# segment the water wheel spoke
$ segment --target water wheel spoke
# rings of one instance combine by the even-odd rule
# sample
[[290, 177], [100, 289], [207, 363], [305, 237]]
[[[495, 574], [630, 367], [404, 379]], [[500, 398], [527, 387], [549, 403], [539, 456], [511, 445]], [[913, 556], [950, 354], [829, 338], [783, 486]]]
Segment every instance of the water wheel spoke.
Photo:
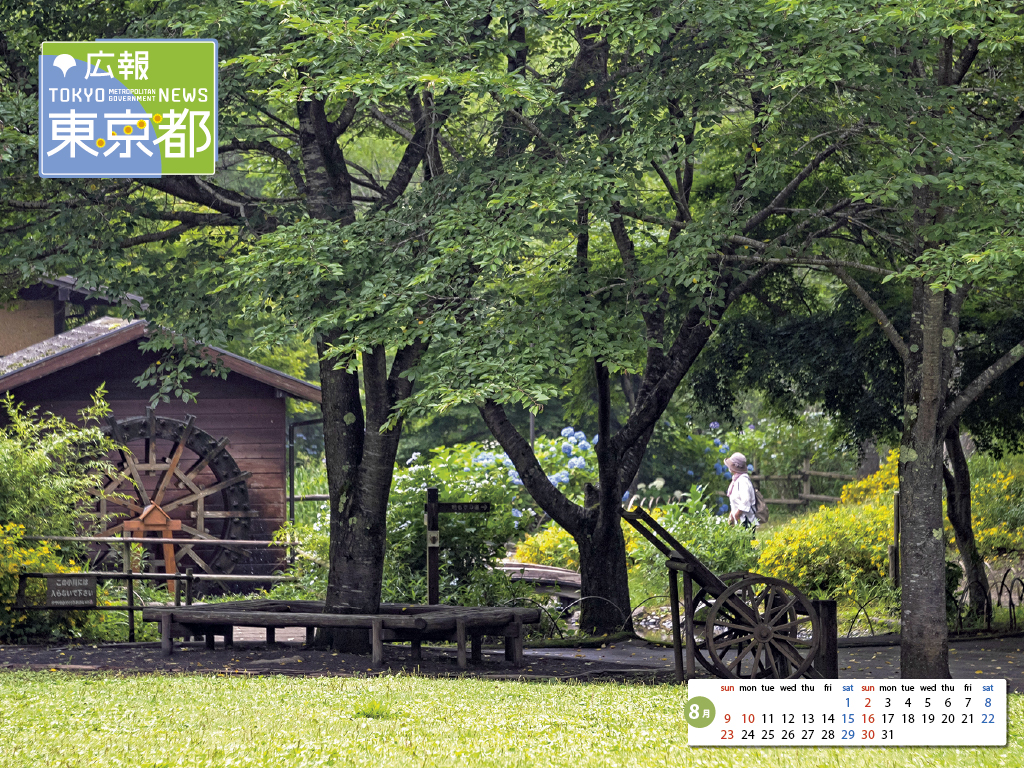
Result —
[[209, 496], [224, 489], [245, 481], [252, 475], [248, 472], [244, 472], [236, 476], [202, 489], [197, 493], [191, 493], [173, 501], [163, 507], [164, 512], [169, 512], [178, 507], [196, 501], [200, 498], [204, 498]]
[[181, 529], [183, 532], [188, 533], [197, 538], [213, 541], [219, 541], [219, 538], [208, 533], [187, 525], [183, 523]]
[[174, 471], [175, 476], [179, 478], [179, 482], [176, 487], [180, 489], [187, 487], [192, 493], [200, 493], [201, 489], [186, 474], [182, 472], [181, 468], [177, 467]]
[[181, 437], [176, 446], [169, 460], [167, 468], [162, 477], [154, 494], [154, 503], [160, 506], [168, 485], [176, 471], [189, 438], [194, 428], [195, 416], [189, 416]]
[[145, 488], [134, 457], [130, 451], [124, 450], [122, 453], [123, 460], [128, 470], [136, 492], [140, 500], [142, 509], [150, 505], [150, 499], [148, 493]]
[[189, 481], [193, 481], [197, 475], [203, 471], [220, 453], [224, 451], [230, 441], [226, 436], [219, 440], [212, 450], [195, 462], [185, 473]]

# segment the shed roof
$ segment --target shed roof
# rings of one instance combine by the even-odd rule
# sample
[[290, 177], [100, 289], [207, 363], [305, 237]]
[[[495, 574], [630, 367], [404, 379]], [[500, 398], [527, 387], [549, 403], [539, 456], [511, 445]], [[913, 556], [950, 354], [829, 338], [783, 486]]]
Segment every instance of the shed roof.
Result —
[[[141, 319], [132, 321], [110, 317], [103, 317], [0, 358], [0, 393], [8, 391], [139, 339], [146, 334], [147, 322]], [[321, 391], [319, 387], [217, 347], [206, 347], [208, 355], [236, 373], [274, 387], [294, 397], [317, 403], [321, 403]]]

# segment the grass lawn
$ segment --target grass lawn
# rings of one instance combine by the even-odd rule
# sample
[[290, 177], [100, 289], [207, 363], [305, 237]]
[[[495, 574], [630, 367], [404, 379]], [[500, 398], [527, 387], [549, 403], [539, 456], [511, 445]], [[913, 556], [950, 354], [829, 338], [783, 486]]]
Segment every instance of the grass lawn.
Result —
[[501, 766], [740, 766], [808, 768], [842, 766], [1024, 766], [1024, 697], [1011, 695], [1009, 746], [997, 748], [923, 748], [689, 749], [682, 710], [686, 690], [671, 686], [538, 684], [389, 676], [375, 679], [181, 676], [114, 676], [11, 672], [0, 674], [0, 765], [39, 768], [89, 766], [146, 768], [159, 765], [173, 768], [291, 766]]

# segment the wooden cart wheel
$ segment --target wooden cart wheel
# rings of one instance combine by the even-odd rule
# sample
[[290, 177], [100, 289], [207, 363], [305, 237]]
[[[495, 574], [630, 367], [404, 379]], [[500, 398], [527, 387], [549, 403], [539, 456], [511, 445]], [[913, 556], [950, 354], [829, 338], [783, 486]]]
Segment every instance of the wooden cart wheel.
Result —
[[[694, 593], [692, 606], [695, 641], [694, 646], [695, 659], [711, 674], [718, 674], [717, 669], [711, 658], [707, 648], [705, 629], [708, 616], [714, 604], [716, 598], [703, 587], [699, 587]], [[728, 586], [757, 575], [747, 571], [737, 571], [720, 575], [719, 579]]]
[[[228, 438], [217, 440], [194, 424], [195, 418], [190, 416], [184, 421], [156, 416], [149, 410], [146, 416], [117, 421], [111, 418], [103, 429], [122, 446], [116, 472], [107, 477], [96, 511], [107, 528], [103, 535], [112, 535], [121, 531], [125, 522], [141, 514], [153, 504], [172, 517], [182, 520], [181, 530], [192, 538], [218, 540], [239, 538], [247, 534], [250, 516], [247, 481], [251, 473], [241, 471], [227, 450]], [[230, 573], [242, 553], [227, 548], [187, 544], [177, 547], [176, 561], [193, 563], [207, 573]]]
[[798, 678], [812, 666], [821, 638], [819, 620], [810, 600], [792, 585], [777, 578], [753, 575], [730, 585], [714, 602], [705, 621], [706, 651], [718, 675], [731, 678]]

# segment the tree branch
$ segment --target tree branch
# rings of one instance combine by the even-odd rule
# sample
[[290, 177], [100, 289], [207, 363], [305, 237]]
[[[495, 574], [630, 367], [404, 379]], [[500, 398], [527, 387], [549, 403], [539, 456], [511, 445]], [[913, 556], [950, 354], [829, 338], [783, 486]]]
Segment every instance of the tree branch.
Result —
[[909, 365], [909, 357], [910, 353], [906, 343], [884, 311], [858, 282], [847, 273], [843, 267], [836, 265], [829, 268], [842, 281], [861, 302], [866, 309], [879, 323], [884, 333], [896, 350], [905, 366]]
[[219, 147], [219, 152], [224, 153], [233, 151], [256, 152], [270, 156], [282, 163], [286, 169], [300, 195], [306, 195], [305, 183], [299, 165], [286, 150], [275, 146], [267, 141], [248, 141], [236, 140]]
[[583, 534], [582, 508], [571, 502], [552, 485], [527, 440], [521, 436], [509, 420], [502, 406], [488, 399], [483, 405], [478, 406], [483, 419], [494, 436], [512, 461], [527, 491], [548, 515], [574, 536]]
[[939, 423], [938, 434], [943, 436], [975, 399], [994, 381], [1024, 357], [1024, 339], [992, 364], [962, 391], [952, 404], [946, 408]]
[[817, 154], [778, 194], [769, 205], [747, 220], [743, 227], [743, 232], [747, 233], [765, 221], [776, 209], [784, 204], [798, 188], [824, 161], [841, 147], [846, 138], [858, 131], [863, 122], [863, 118], [857, 125], [843, 132], [835, 142]]
[[749, 256], [738, 254], [728, 254], [722, 257], [724, 261], [737, 261], [753, 263], [770, 264], [781, 266], [802, 266], [802, 265], [831, 267], [836, 266], [853, 269], [857, 269], [884, 276], [898, 274], [894, 271], [855, 261], [824, 259], [795, 257], [786, 259], [775, 259], [758, 256]]

